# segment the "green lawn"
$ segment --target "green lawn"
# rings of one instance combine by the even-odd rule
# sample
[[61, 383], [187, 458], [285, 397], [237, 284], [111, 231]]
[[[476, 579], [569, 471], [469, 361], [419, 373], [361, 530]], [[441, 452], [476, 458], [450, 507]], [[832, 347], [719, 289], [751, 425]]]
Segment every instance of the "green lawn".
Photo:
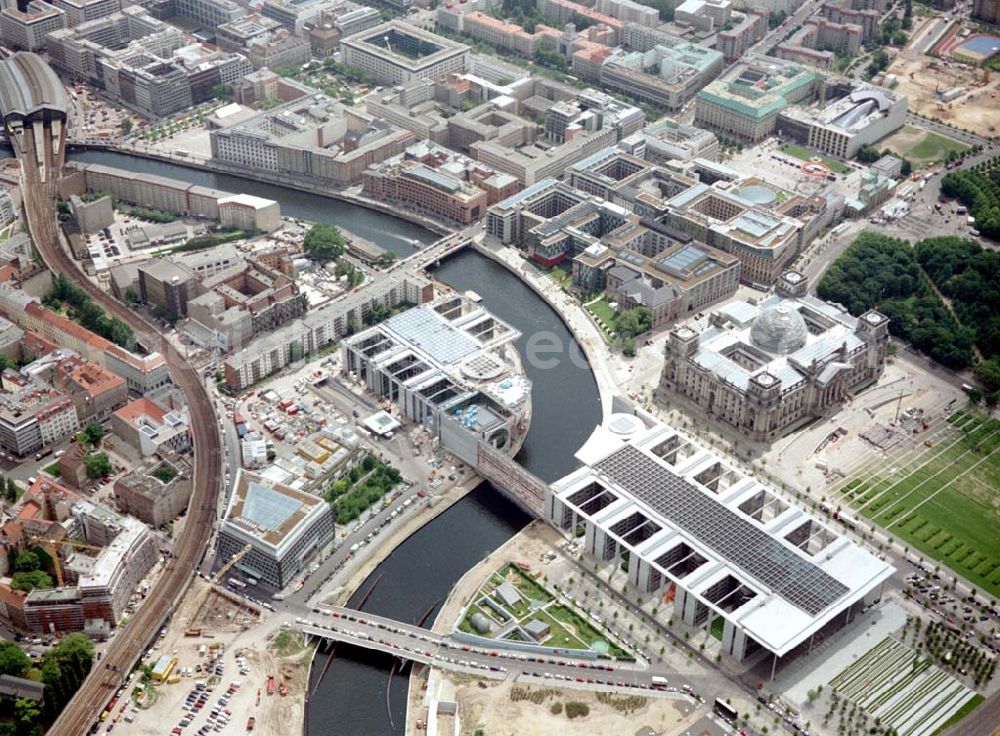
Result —
[[813, 151], [791, 144], [785, 144], [781, 146], [781, 151], [786, 154], [803, 161], [810, 161], [814, 159], [818, 159], [828, 167], [832, 172], [842, 174], [849, 173], [852, 169], [846, 165], [838, 161], [823, 156], [817, 152]]
[[523, 596], [532, 600], [542, 603], [548, 603], [555, 597], [550, 593], [540, 584], [517, 567], [513, 565], [509, 565], [502, 571], [505, 581], [509, 571], [513, 571], [517, 577], [513, 584]]
[[858, 478], [847, 484], [844, 495], [865, 516], [884, 526], [926, 555], [943, 563], [976, 585], [996, 596], [1000, 595], [1000, 536], [996, 531], [1000, 524], [1000, 511], [995, 503], [1000, 481], [1000, 421], [957, 411], [949, 420], [956, 430], [952, 438], [938, 441], [935, 446], [925, 449], [919, 460], [907, 464], [904, 474]]
[[952, 139], [929, 131], [920, 141], [910, 149], [914, 157], [924, 159], [944, 159], [950, 151], [964, 152], [970, 147]]
[[570, 633], [565, 627], [552, 616], [544, 611], [538, 611], [532, 616], [522, 621], [522, 626], [532, 620], [539, 620], [547, 623], [550, 627], [550, 636], [540, 643], [544, 646], [549, 647], [556, 647], [570, 649], [589, 649], [589, 645]]
[[615, 332], [617, 328], [617, 313], [604, 298], [602, 298], [587, 305], [586, 307], [591, 314], [602, 322], [611, 332]]
[[712, 621], [710, 632], [713, 637], [720, 641], [722, 641], [724, 630], [724, 621], [723, 617], [719, 616]]
[[44, 472], [45, 472], [53, 477], [58, 478], [60, 477], [60, 470], [58, 461], [57, 461], [43, 468]]
[[909, 159], [918, 167], [940, 161], [944, 161], [950, 151], [961, 153], [968, 150], [969, 146], [949, 137], [932, 132], [919, 129], [912, 126], [905, 126], [901, 129], [882, 141], [880, 145], [885, 147], [900, 155]]
[[967, 702], [949, 719], [936, 730], [932, 736], [938, 736], [938, 734], [942, 734], [960, 721], [970, 713], [984, 701], [985, 697], [977, 693], [974, 697]]
[[609, 646], [609, 655], [619, 659], [631, 659], [630, 655], [624, 650], [614, 644], [585, 618], [571, 609], [561, 605], [554, 605], [545, 610], [560, 622], [569, 626], [576, 632], [577, 636], [589, 645], [597, 641], [606, 641]]

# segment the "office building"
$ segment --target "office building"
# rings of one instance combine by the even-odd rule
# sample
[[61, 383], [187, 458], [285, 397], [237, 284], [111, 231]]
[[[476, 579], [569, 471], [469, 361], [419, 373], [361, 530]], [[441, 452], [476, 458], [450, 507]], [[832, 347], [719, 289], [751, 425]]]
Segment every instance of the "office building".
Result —
[[449, 449], [466, 461], [474, 459], [479, 441], [501, 452], [517, 446], [527, 428], [525, 422], [530, 396], [530, 381], [522, 375], [519, 358], [513, 343], [521, 336], [519, 332], [477, 304], [460, 296], [452, 296], [412, 308], [342, 341], [342, 371], [358, 379], [371, 393], [396, 405], [404, 417], [427, 428]]
[[287, 67], [297, 67], [311, 60], [311, 49], [308, 39], [290, 34], [287, 30], [283, 29], [249, 40], [244, 52], [255, 71], [263, 68], [276, 69]]
[[695, 159], [718, 160], [720, 151], [718, 139], [710, 131], [673, 121], [669, 117], [665, 117], [647, 126], [639, 133], [632, 137], [626, 139], [620, 147], [637, 146], [638, 154], [634, 150], [635, 155], [656, 163], [665, 163], [672, 160], [679, 161], [691, 161]]
[[907, 97], [887, 89], [862, 83], [845, 83], [838, 85], [829, 85], [824, 104], [815, 108], [794, 107], [785, 110], [779, 115], [778, 128], [782, 135], [822, 152], [844, 159], [851, 159], [863, 145], [876, 143], [902, 127], [907, 119]]
[[213, 98], [213, 88], [220, 84], [230, 84], [253, 69], [243, 55], [211, 50], [198, 44], [186, 44], [180, 31], [152, 17], [142, 7], [130, 6], [119, 12], [74, 27], [55, 31], [47, 35], [48, 52], [53, 65], [64, 72], [86, 80], [123, 104], [147, 117], [160, 118]]
[[51, 4], [65, 13], [65, 26], [70, 28], [117, 13], [121, 8], [121, 0], [52, 0]]
[[380, 83], [393, 85], [417, 79], [438, 79], [452, 73], [462, 73], [468, 69], [470, 50], [468, 46], [445, 38], [398, 20], [394, 20], [348, 37], [341, 41], [342, 62], [374, 76]]
[[731, 20], [732, 4], [729, 0], [685, 0], [674, 8], [674, 19], [677, 23], [690, 26], [706, 32], [712, 32], [721, 27], [725, 26]]
[[227, 23], [219, 25], [215, 30], [217, 46], [223, 51], [241, 51], [246, 49], [251, 41], [261, 38], [266, 38], [274, 31], [282, 27], [280, 22], [257, 13], [250, 13]]
[[620, 311], [641, 307], [649, 308], [652, 318], [652, 329], [656, 330], [691, 315], [735, 294], [740, 282], [740, 262], [738, 258], [695, 242], [689, 237], [647, 220], [611, 233], [573, 258], [573, 282], [585, 293], [604, 292]]
[[323, 498], [298, 491], [284, 485], [270, 482], [243, 469], [238, 469], [230, 501], [219, 529], [217, 551], [219, 560], [225, 561], [240, 553], [249, 545], [250, 549], [236, 564], [235, 568], [265, 586], [280, 590], [305, 569], [310, 559], [335, 541], [334, 518], [331, 506]]
[[214, 30], [218, 26], [234, 21], [245, 15], [246, 11], [236, 3], [231, 0], [173, 0], [176, 14], [195, 23], [202, 28]]
[[363, 192], [373, 200], [394, 203], [432, 218], [464, 226], [476, 221], [485, 216], [487, 207], [520, 190], [519, 180], [509, 174], [495, 171], [487, 166], [435, 144], [425, 141], [411, 146], [402, 154], [369, 168], [362, 177]]
[[633, 98], [673, 111], [679, 110], [703, 87], [718, 75], [722, 68], [722, 53], [698, 44], [683, 42], [669, 46], [656, 46], [648, 51], [616, 52], [606, 59], [601, 68], [601, 81], [605, 88], [622, 92]]
[[411, 131], [418, 140], [428, 140], [443, 145], [449, 145], [449, 123], [462, 114], [450, 117], [446, 116], [447, 110], [439, 107], [435, 99], [435, 84], [428, 80], [415, 80], [377, 93], [371, 94], [365, 100], [366, 111], [372, 116], [383, 119], [398, 128]]
[[512, 244], [521, 248], [534, 260], [546, 266], [556, 265], [574, 257], [613, 231], [640, 218], [627, 208], [574, 188], [568, 184], [551, 179], [546, 179], [532, 185], [491, 207], [488, 213], [486, 229], [487, 234], [505, 244]]
[[756, 58], [750, 60], [733, 79], [716, 81], [709, 84], [696, 95], [695, 124], [755, 143], [773, 134], [776, 128], [779, 113], [794, 104], [811, 101], [819, 91], [824, 79], [818, 72], [772, 58]]
[[47, 47], [46, 37], [48, 33], [64, 28], [66, 24], [66, 12], [59, 8], [42, 0], [31, 0], [24, 11], [19, 10], [16, 5], [0, 9], [0, 41], [11, 49], [38, 52], [44, 51]]
[[213, 159], [235, 170], [251, 173], [270, 173], [293, 177], [314, 186], [344, 187], [357, 182], [368, 167], [400, 153], [414, 141], [414, 135], [354, 108], [349, 108], [319, 93], [313, 93], [270, 109], [225, 129], [213, 130], [210, 134]]
[[797, 427], [829, 413], [879, 377], [884, 366], [888, 333], [888, 318], [873, 310], [855, 318], [838, 306], [807, 295], [805, 276], [790, 270], [777, 282], [776, 292], [756, 305], [743, 302], [731, 303], [711, 313], [710, 326], [700, 334], [685, 326], [670, 332], [660, 384], [661, 390], [675, 392], [694, 402], [706, 416], [728, 424], [755, 442], [771, 442]]
[[838, 533], [687, 436], [669, 426], [657, 423], [647, 428], [637, 417], [619, 414], [619, 422], [599, 431], [576, 455], [584, 465], [553, 484], [546, 492], [544, 516], [569, 535], [581, 535], [587, 564], [610, 569], [627, 569], [629, 583], [650, 599], [665, 601], [681, 625], [714, 630], [721, 624], [722, 653], [740, 663], [762, 650], [779, 659], [810, 651], [815, 638], [824, 639], [849, 623], [852, 616], [881, 596], [884, 584], [894, 573], [892, 565]]

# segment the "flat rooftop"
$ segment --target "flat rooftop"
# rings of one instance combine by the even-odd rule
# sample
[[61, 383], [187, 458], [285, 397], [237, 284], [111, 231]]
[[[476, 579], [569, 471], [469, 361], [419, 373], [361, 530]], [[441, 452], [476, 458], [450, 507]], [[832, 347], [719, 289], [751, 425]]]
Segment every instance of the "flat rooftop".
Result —
[[401, 21], [395, 20], [350, 36], [342, 41], [343, 44], [376, 54], [397, 65], [413, 69], [417, 69], [436, 63], [457, 53], [469, 51], [469, 46], [451, 40]]

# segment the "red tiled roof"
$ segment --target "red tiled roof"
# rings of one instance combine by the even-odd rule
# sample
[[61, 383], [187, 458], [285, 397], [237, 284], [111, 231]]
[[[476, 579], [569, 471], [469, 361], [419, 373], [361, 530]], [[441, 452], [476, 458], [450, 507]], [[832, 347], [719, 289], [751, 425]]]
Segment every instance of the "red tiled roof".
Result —
[[146, 416], [150, 417], [158, 422], [162, 422], [166, 414], [161, 407], [154, 402], [143, 397], [135, 400], [125, 406], [114, 412], [115, 416], [131, 424], [141, 417]]

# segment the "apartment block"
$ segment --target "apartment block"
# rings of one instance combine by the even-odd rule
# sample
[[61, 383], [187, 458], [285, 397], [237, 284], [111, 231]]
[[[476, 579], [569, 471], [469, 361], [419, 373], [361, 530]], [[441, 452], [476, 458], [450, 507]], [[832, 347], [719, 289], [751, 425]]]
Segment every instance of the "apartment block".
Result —
[[433, 284], [423, 276], [409, 272], [401, 272], [376, 282], [361, 292], [352, 292], [270, 333], [254, 340], [243, 349], [229, 356], [222, 365], [227, 385], [235, 391], [241, 391], [303, 356], [336, 342], [365, 324], [373, 305], [378, 304], [391, 308], [405, 303], [420, 304], [433, 299]]
[[756, 43], [766, 35], [768, 28], [768, 17], [766, 13], [750, 11], [746, 13], [742, 21], [728, 30], [720, 30], [716, 37], [716, 49], [722, 53], [726, 62], [732, 62], [738, 60]]

